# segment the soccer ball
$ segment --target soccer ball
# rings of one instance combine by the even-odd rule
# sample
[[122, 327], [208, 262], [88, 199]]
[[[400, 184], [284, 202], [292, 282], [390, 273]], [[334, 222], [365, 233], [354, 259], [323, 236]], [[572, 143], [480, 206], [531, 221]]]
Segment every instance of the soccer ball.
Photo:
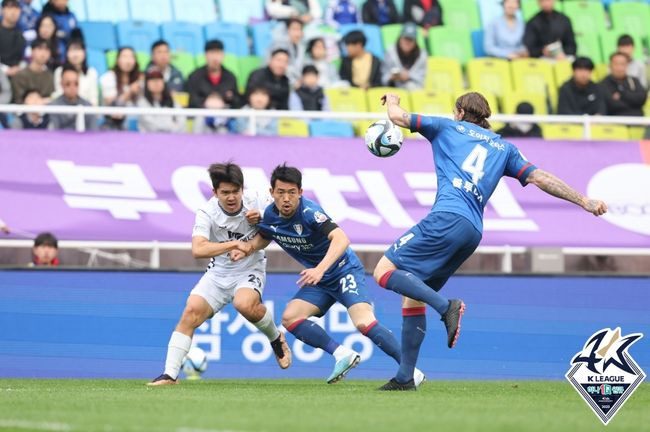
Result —
[[195, 379], [200, 379], [201, 374], [206, 371], [208, 363], [207, 362], [207, 356], [205, 352], [200, 348], [196, 347], [192, 347], [187, 354], [183, 360], [182, 365], [182, 369], [188, 379], [192, 380]]
[[403, 134], [400, 128], [396, 126], [389, 120], [378, 120], [368, 127], [365, 133], [365, 142], [370, 152], [376, 156], [381, 157], [389, 157], [398, 152], [401, 147], [403, 140]]

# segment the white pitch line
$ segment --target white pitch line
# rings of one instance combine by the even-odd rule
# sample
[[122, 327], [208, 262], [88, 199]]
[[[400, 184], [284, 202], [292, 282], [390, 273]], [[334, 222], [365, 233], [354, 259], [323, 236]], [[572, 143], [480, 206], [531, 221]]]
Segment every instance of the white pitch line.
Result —
[[48, 422], [36, 422], [20, 420], [0, 419], [0, 429], [5, 428], [29, 429], [33, 430], [54, 431], [71, 431], [72, 429], [70, 425], [64, 423]]
[[213, 429], [193, 428], [185, 427], [181, 427], [176, 429], [176, 432], [237, 432], [239, 431], [227, 430]]

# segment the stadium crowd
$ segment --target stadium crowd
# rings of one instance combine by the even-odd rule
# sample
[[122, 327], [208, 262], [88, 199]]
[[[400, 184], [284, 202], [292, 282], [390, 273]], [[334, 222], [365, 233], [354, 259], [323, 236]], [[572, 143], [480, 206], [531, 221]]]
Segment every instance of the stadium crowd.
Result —
[[[39, 13], [30, 5], [31, 0], [2, 0], [0, 31], [0, 103], [35, 105], [135, 106], [139, 107], [246, 108], [257, 110], [330, 110], [327, 89], [350, 87], [365, 89], [388, 86], [411, 91], [424, 90], [430, 62], [423, 35], [435, 27], [444, 25], [442, 5], [436, 0], [405, 0], [401, 17], [393, 0], [366, 0], [360, 8], [351, 0], [331, 0], [325, 10], [317, 0], [267, 0], [265, 6], [268, 18], [282, 22], [284, 26], [274, 32], [264, 63], [250, 74], [244, 84], [224, 63], [226, 52], [222, 40], [212, 38], [205, 43], [205, 65], [198, 67], [186, 77], [173, 64], [169, 41], [158, 40], [151, 47], [148, 64], [141, 64], [137, 51], [127, 46], [119, 47], [113, 66], [101, 74], [89, 65], [84, 36], [67, 0], [49, 0]], [[504, 0], [502, 13], [484, 27], [483, 48], [487, 56], [501, 59], [542, 58], [549, 62], [572, 62], [573, 75], [560, 87], [556, 101], [546, 100], [548, 114], [642, 116], [647, 97], [648, 69], [645, 61], [633, 55], [640, 41], [625, 33], [618, 38], [616, 51], [609, 56], [609, 73], [597, 83], [592, 75], [596, 66], [590, 58], [580, 55], [570, 18], [555, 9], [554, 0], [538, 0], [540, 10], [527, 21], [523, 20], [518, 0]], [[354, 23], [368, 23], [380, 26], [403, 23], [395, 43], [387, 47], [382, 60], [367, 49], [368, 39], [362, 30], [353, 30], [342, 34], [317, 31], [325, 27], [335, 29]], [[3, 128], [72, 130], [76, 129], [76, 115], [34, 114], [0, 115], [0, 123]], [[193, 122], [193, 131], [199, 133], [246, 133], [250, 127], [248, 119], [208, 117]], [[183, 116], [140, 116], [136, 128], [143, 132], [186, 132], [189, 124]], [[122, 130], [131, 127], [125, 116], [112, 116], [100, 119], [89, 115], [86, 119], [86, 129]], [[263, 135], [277, 135], [277, 120], [257, 117], [256, 133]], [[534, 101], [519, 101], [518, 112], [533, 113]]]

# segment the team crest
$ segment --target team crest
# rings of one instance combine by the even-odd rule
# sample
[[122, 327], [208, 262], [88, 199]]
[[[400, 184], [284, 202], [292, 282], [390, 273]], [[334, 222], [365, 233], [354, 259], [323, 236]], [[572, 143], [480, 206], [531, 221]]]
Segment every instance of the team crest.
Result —
[[463, 133], [467, 130], [466, 129], [464, 126], [459, 124], [459, 125], [456, 126], [456, 128], [459, 133]]
[[320, 224], [321, 223], [325, 222], [328, 218], [326, 215], [318, 211], [315, 211], [314, 214], [315, 221]]
[[621, 328], [611, 329], [606, 328], [598, 331], [591, 336], [585, 344], [581, 352], [577, 353], [571, 361], [572, 366], [565, 376], [568, 380], [588, 404], [605, 426], [609, 422], [632, 394], [645, 377], [644, 373], [628, 352], [629, 347], [644, 336], [640, 332], [621, 337]]
[[302, 234], [303, 230], [303, 228], [301, 224], [294, 224], [293, 227], [297, 234], [300, 235]]

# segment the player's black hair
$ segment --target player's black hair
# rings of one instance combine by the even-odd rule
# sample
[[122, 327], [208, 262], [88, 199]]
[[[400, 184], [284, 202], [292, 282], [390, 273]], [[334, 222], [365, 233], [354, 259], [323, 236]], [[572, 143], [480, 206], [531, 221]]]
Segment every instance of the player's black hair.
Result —
[[617, 43], [617, 47], [626, 46], [634, 46], [634, 40], [631, 36], [627, 34], [623, 34], [618, 38]]
[[48, 232], [44, 232], [39, 234], [34, 241], [34, 247], [37, 247], [43, 245], [47, 246], [51, 246], [58, 249], [58, 240], [52, 233]]
[[161, 39], [154, 42], [151, 47], [151, 52], [152, 52], [157, 48], [160, 46], [165, 46], [169, 47], [169, 43], [166, 41], [162, 39]]
[[631, 60], [631, 58], [625, 53], [618, 51], [613, 53], [612, 53], [609, 58], [610, 63], [615, 57], [619, 56], [624, 57], [629, 63]]
[[302, 175], [299, 169], [293, 167], [287, 166], [285, 161], [284, 164], [276, 166], [272, 173], [271, 178], [271, 185], [274, 190], [275, 186], [277, 180], [287, 183], [296, 184], [300, 190], [302, 187]]
[[572, 69], [575, 70], [580, 69], [584, 69], [592, 71], [595, 67], [593, 62], [590, 58], [586, 57], [577, 57], [572, 64]]
[[223, 51], [224, 49], [224, 45], [222, 41], [217, 39], [213, 39], [208, 41], [207, 41], [204, 47], [204, 51], [206, 52], [211, 51]]
[[345, 45], [362, 44], [364, 47], [367, 41], [365, 34], [362, 31], [358, 30], [353, 30], [346, 34], [343, 39]]
[[208, 170], [214, 190], [218, 189], [220, 183], [231, 183], [243, 189], [244, 184], [244, 179], [242, 170], [238, 165], [228, 161], [229, 162], [212, 164], [208, 169]]
[[318, 69], [313, 65], [309, 64], [311, 65], [305, 65], [302, 70], [302, 75], [311, 74], [309, 73], [319, 75]]

